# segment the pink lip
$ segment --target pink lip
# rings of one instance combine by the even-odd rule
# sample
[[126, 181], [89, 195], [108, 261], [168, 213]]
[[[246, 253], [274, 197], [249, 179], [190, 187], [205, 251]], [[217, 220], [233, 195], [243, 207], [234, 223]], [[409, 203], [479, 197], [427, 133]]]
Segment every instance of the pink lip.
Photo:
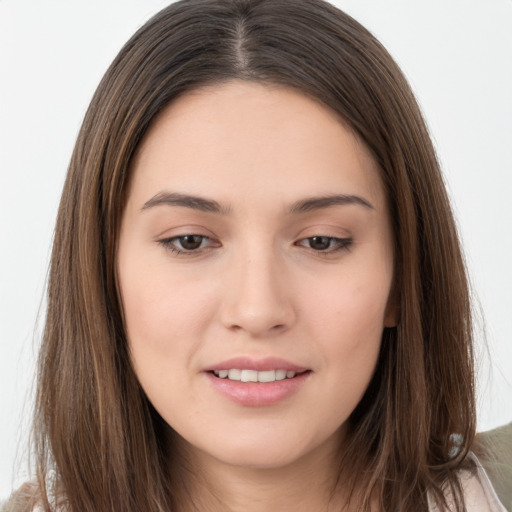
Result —
[[299, 366], [283, 359], [273, 357], [269, 357], [261, 359], [256, 359], [248, 357], [236, 357], [210, 366], [204, 369], [204, 371], [208, 372], [233, 369], [245, 369], [259, 371], [279, 370], [279, 369], [301, 373], [307, 371], [308, 368]]
[[[246, 357], [238, 357], [214, 365], [204, 370], [206, 376], [214, 389], [228, 399], [239, 405], [249, 407], [262, 407], [277, 404], [297, 392], [309, 379], [311, 372], [307, 368], [296, 365], [282, 359], [276, 358], [253, 359]], [[214, 375], [213, 371], [227, 370], [230, 369], [244, 369], [260, 371], [279, 370], [295, 371], [297, 375], [293, 378], [266, 383], [260, 383], [233, 381], [226, 378], [220, 378]]]

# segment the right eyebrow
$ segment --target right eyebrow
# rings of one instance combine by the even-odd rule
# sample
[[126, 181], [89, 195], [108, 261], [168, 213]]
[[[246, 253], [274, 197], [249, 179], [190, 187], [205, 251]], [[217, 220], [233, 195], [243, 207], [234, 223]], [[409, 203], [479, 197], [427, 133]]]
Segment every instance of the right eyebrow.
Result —
[[222, 214], [228, 214], [231, 208], [222, 206], [221, 204], [214, 200], [202, 197], [177, 193], [167, 192], [160, 192], [143, 204], [142, 211], [161, 205], [178, 206], [199, 210], [204, 212]]
[[373, 205], [367, 200], [360, 196], [355, 195], [338, 194], [334, 195], [307, 198], [294, 203], [290, 209], [290, 213], [301, 213], [324, 209], [334, 206], [351, 205], [359, 205], [371, 210], [375, 209]]

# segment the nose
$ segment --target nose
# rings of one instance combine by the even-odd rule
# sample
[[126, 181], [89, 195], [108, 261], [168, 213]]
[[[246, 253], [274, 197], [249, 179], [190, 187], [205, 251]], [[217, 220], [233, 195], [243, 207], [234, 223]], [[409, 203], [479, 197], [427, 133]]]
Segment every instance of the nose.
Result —
[[283, 266], [272, 252], [255, 251], [255, 254], [240, 254], [232, 264], [229, 273], [229, 277], [225, 280], [221, 316], [223, 325], [231, 331], [243, 331], [254, 338], [271, 336], [289, 329], [296, 320], [296, 313], [293, 305], [291, 284], [287, 278], [287, 274]]

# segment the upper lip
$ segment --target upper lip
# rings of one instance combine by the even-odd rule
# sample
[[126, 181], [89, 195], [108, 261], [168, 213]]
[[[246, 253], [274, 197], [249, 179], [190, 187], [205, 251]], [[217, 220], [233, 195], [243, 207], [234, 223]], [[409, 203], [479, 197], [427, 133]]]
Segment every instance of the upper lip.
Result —
[[217, 363], [206, 368], [204, 371], [209, 372], [214, 371], [234, 369], [245, 369], [258, 371], [281, 370], [293, 371], [297, 373], [301, 373], [308, 370], [308, 368], [294, 364], [284, 359], [274, 357], [258, 358], [254, 358], [246, 356], [232, 358], [218, 363]]

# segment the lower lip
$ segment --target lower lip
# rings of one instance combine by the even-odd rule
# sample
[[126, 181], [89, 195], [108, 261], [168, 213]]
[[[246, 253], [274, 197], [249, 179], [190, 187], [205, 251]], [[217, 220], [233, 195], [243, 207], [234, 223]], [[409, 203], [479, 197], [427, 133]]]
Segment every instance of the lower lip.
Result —
[[272, 405], [281, 402], [292, 395], [299, 390], [309, 377], [310, 371], [295, 376], [294, 378], [266, 383], [243, 382], [220, 378], [209, 372], [206, 374], [215, 390], [216, 390], [239, 405], [251, 407], [260, 407]]

